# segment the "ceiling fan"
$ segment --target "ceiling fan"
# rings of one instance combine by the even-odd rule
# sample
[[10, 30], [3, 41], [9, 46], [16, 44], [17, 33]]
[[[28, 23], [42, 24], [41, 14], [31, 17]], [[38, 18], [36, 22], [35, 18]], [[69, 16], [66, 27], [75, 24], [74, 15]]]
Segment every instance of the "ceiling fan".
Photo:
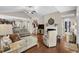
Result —
[[36, 8], [33, 6], [25, 6], [24, 8], [24, 12], [27, 13], [33, 14], [37, 13]]
[[24, 7], [24, 11], [28, 16], [29, 18], [36, 17], [40, 16], [39, 15], [36, 9], [36, 7], [32, 6], [26, 6]]

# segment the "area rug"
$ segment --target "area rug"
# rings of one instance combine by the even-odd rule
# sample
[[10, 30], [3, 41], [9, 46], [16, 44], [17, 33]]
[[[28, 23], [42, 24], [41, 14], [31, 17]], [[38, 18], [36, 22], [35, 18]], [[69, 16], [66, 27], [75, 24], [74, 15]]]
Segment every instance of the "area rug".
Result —
[[71, 51], [69, 52], [73, 52], [73, 53], [78, 51], [78, 49], [77, 44], [71, 43], [66, 43], [65, 46], [67, 48]]

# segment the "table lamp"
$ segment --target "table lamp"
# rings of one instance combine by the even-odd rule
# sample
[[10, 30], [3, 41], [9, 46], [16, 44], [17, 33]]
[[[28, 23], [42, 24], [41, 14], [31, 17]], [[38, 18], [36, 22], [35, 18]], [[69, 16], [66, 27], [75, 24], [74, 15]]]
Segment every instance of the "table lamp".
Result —
[[[7, 44], [8, 46], [11, 42], [11, 40], [9, 38], [9, 34], [12, 34], [13, 33], [12, 29], [12, 25], [10, 24], [0, 24], [0, 49], [1, 51], [6, 50], [8, 50], [3, 48], [7, 47]], [[7, 37], [7, 35], [8, 35], [8, 36]]]

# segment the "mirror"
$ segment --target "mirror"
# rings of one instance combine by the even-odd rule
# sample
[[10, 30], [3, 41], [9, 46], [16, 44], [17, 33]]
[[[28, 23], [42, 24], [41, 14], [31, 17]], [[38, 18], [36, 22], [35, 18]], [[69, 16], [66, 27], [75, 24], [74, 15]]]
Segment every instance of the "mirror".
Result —
[[49, 26], [50, 25], [53, 25], [54, 23], [54, 19], [50, 18], [48, 21]]

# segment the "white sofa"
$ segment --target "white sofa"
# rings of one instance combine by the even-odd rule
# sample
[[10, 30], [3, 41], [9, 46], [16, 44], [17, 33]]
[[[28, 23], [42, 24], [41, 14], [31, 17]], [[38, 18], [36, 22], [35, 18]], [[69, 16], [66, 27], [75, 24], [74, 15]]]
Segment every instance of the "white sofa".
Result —
[[19, 53], [24, 51], [36, 45], [37, 45], [37, 37], [33, 36], [28, 36], [26, 37], [22, 37], [21, 40], [20, 40], [16, 42], [11, 44], [10, 46], [10, 50], [9, 50], [3, 53]]

